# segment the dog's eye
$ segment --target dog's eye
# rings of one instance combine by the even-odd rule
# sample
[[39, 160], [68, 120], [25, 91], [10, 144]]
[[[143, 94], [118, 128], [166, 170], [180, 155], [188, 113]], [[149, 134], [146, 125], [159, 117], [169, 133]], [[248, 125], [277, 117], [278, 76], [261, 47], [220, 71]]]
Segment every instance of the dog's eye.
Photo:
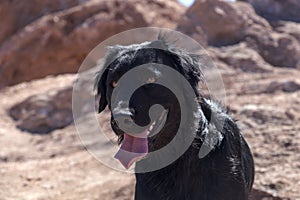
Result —
[[117, 85], [117, 82], [116, 81], [112, 81], [114, 82], [111, 82], [111, 85], [114, 89]]
[[155, 83], [156, 82], [156, 78], [152, 77], [150, 77], [149, 79], [148, 77], [147, 83]]

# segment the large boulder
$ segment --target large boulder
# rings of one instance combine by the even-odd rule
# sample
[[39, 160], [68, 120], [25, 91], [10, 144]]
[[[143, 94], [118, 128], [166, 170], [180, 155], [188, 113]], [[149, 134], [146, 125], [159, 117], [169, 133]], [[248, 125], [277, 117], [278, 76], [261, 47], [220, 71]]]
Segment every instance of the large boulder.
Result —
[[179, 31], [186, 28], [184, 27], [189, 27], [190, 30], [188, 32], [192, 33], [195, 31], [190, 27], [199, 27], [198, 30], [202, 29], [205, 34], [207, 41], [209, 45], [217, 46], [228, 45], [236, 43], [243, 39], [244, 35], [244, 30], [249, 27], [256, 25], [269, 29], [271, 29], [271, 27], [267, 21], [260, 17], [256, 15], [252, 7], [248, 4], [240, 2], [238, 3], [227, 2], [219, 0], [199, 0], [194, 3], [186, 12], [186, 19], [181, 21], [178, 26]]
[[245, 33], [245, 39], [249, 46], [257, 51], [266, 61], [272, 65], [279, 67], [298, 68], [299, 64], [300, 52], [300, 46], [298, 40], [293, 37], [285, 33], [279, 33], [271, 30], [267, 30], [260, 27], [254, 27], [246, 30]]
[[53, 12], [33, 21], [3, 43], [0, 47], [0, 88], [9, 85], [17, 84], [21, 82], [43, 77], [47, 75], [76, 72], [84, 58], [92, 49], [102, 41], [111, 36], [118, 33], [129, 29], [154, 25], [170, 28], [174, 27], [175, 22], [185, 10], [175, 1], [165, 2], [161, 0], [157, 1], [139, 1], [135, 0], [125, 1], [120, 0], [106, 1], [98, 1], [90, 0], [76, 6], [57, 12]]
[[271, 23], [275, 30], [280, 33], [285, 33], [290, 35], [296, 38], [300, 44], [300, 25], [299, 23], [284, 21], [276, 21]]
[[176, 29], [177, 30], [191, 37], [195, 40], [201, 45], [203, 46], [207, 46], [207, 36], [206, 34], [200, 26], [201, 25], [195, 24], [186, 16], [183, 16], [181, 20], [180, 20]]
[[32, 96], [17, 104], [12, 107], [9, 111], [10, 116], [16, 121], [16, 125], [19, 129], [33, 133], [48, 133], [53, 130], [65, 127], [73, 122], [72, 109], [72, 87], [68, 87], [59, 91], [55, 90], [48, 91], [47, 93]]
[[[9, 106], [8, 113], [15, 121], [17, 128], [32, 133], [37, 133], [41, 134], [48, 133], [54, 130], [64, 128], [73, 122], [73, 116], [77, 118], [84, 117], [89, 114], [95, 112], [96, 107], [94, 106], [95, 102], [94, 83], [96, 75], [99, 70], [99, 65], [90, 69], [85, 70], [76, 76], [64, 75], [57, 79], [53, 77], [47, 78], [56, 81], [59, 86], [57, 89], [55, 86], [51, 87], [45, 91], [42, 90], [33, 95], [29, 96], [16, 104]], [[19, 84], [21, 88], [25, 84]], [[41, 88], [46, 86], [41, 85]], [[50, 82], [46, 77], [45, 79]], [[34, 81], [30, 82], [34, 84]]]
[[131, 28], [144, 26], [148, 25], [144, 19], [143, 15], [134, 8], [133, 4], [121, 4], [115, 5], [114, 1], [92, 1], [83, 5], [77, 6], [62, 12], [47, 15], [27, 26], [17, 34], [3, 44], [0, 49], [0, 72], [1, 76], [0, 81], [0, 86], [10, 85], [29, 80], [42, 77], [51, 74], [56, 74], [72, 72], [76, 72], [85, 56], [93, 47], [106, 38], [121, 31]]
[[300, 46], [296, 38], [286, 33], [274, 31], [268, 21], [256, 14], [253, 8], [250, 4], [243, 2], [229, 2], [218, 0], [198, 0], [186, 11], [186, 19], [181, 22], [178, 26], [178, 29], [188, 27], [188, 34], [192, 36], [192, 32], [197, 33], [195, 30], [196, 28], [201, 36], [201, 30], [207, 39], [208, 45], [216, 46], [218, 47], [232, 45], [246, 40], [247, 46], [258, 52], [262, 58], [270, 64], [275, 66], [282, 67], [296, 68], [299, 66]]
[[300, 7], [300, 0], [241, 0], [239, 1], [244, 1], [249, 3], [255, 8], [256, 12], [269, 20], [286, 20], [291, 21], [300, 22], [300, 11], [299, 13]]
[[62, 10], [78, 5], [89, 0], [83, 0], [79, 1], [77, 0], [42, 0], [44, 1], [38, 0], [2, 0], [0, 3], [0, 22], [1, 26], [0, 33], [0, 45], [6, 39], [16, 32], [43, 15]]
[[235, 45], [218, 48], [210, 48], [210, 52], [213, 52], [214, 57], [221, 61], [225, 63], [229, 66], [233, 68], [238, 71], [257, 73], [271, 72], [273, 67], [266, 62], [264, 60], [257, 52], [252, 49], [247, 47], [248, 46], [244, 43], [240, 43], [236, 45]]

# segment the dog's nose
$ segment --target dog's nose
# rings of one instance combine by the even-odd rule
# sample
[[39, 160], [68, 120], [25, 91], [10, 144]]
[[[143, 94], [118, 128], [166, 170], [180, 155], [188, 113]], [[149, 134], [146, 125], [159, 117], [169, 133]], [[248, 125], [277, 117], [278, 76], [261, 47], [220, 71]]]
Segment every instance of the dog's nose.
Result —
[[116, 114], [114, 117], [114, 119], [119, 127], [121, 129], [125, 129], [127, 130], [131, 128], [134, 122], [133, 121], [131, 117], [132, 116], [128, 114], [124, 114], [120, 113], [121, 114]]

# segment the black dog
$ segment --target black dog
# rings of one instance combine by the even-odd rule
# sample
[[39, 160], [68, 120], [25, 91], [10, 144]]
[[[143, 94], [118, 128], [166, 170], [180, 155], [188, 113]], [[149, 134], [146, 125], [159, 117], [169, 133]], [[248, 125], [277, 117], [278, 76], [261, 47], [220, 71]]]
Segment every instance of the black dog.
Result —
[[[127, 169], [136, 160], [136, 167], [147, 158], [147, 154], [160, 149], [169, 144], [175, 136], [181, 120], [185, 120], [185, 137], [192, 137], [193, 141], [184, 153], [175, 161], [160, 169], [142, 173], [136, 173], [136, 183], [135, 200], [248, 200], [254, 178], [254, 164], [250, 150], [234, 120], [216, 103], [201, 96], [198, 90], [198, 82], [203, 78], [198, 68], [201, 63], [201, 57], [193, 55], [174, 47], [161, 38], [156, 41], [127, 46], [116, 46], [112, 47], [104, 65], [108, 67], [97, 77], [96, 84], [98, 93], [101, 97], [99, 103], [99, 112], [103, 111], [107, 105], [111, 111], [117, 111], [111, 119], [111, 127], [118, 136], [122, 149], [137, 152], [136, 156], [128, 158], [122, 152], [116, 156]], [[156, 79], [163, 78], [165, 74], [160, 74], [157, 69], [148, 67], [153, 76], [146, 84], [138, 88], [131, 97], [128, 105], [123, 108], [122, 102], [118, 102], [116, 107], [112, 106], [112, 94], [120, 78], [130, 70], [136, 67], [148, 63], [162, 64], [174, 69], [183, 75], [193, 89], [197, 100], [198, 108], [192, 107], [191, 113], [197, 113], [197, 115], [191, 114], [187, 119], [181, 119], [180, 103], [172, 91], [161, 85], [155, 84]], [[129, 127], [134, 123], [139, 126], [148, 127], [143, 133], [143, 137], [135, 137], [126, 133], [119, 127], [120, 123]], [[149, 109], [153, 104], [161, 104], [165, 110], [153, 123], [148, 115]], [[212, 150], [205, 156], [199, 159], [199, 149], [205, 145]], [[192, 125], [196, 118], [201, 120], [195, 130]], [[161, 120], [165, 120], [164, 126], [159, 128]], [[174, 82], [179, 89], [181, 82]], [[204, 140], [207, 136], [210, 140]], [[186, 92], [182, 91], [183, 97]], [[137, 161], [141, 157], [145, 158]]]

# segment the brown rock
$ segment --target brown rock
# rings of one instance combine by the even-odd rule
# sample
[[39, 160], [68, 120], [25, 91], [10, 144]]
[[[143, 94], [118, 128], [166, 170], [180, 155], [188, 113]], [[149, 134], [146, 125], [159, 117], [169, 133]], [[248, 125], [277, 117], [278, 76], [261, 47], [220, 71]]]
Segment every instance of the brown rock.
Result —
[[28, 131], [32, 133], [47, 133], [53, 130], [65, 127], [73, 122], [72, 109], [71, 105], [72, 99], [72, 87], [66, 88], [60, 91], [50, 91], [45, 94], [31, 96], [22, 102], [18, 104], [13, 106], [9, 111], [10, 116], [16, 121], [16, 126], [22, 130]]
[[171, 28], [176, 20], [184, 10], [176, 1], [172, 1], [165, 3], [162, 1], [135, 1], [137, 0], [125, 1], [118, 0], [110, 1], [93, 1], [91, 0], [77, 6], [64, 10], [46, 15], [30, 24], [6, 41], [0, 48], [0, 88], [5, 86], [43, 77], [50, 74], [58, 74], [63, 73], [76, 72], [87, 53], [102, 41], [107, 38], [115, 34], [129, 29], [151, 25], [161, 25], [165, 23], [167, 27]]
[[184, 16], [179, 22], [177, 27], [176, 29], [181, 32], [191, 37], [196, 40], [199, 44], [203, 46], [207, 46], [207, 36], [203, 30], [199, 25], [193, 23], [188, 17]]
[[248, 118], [250, 118], [258, 124], [272, 123], [275, 124], [283, 124], [288, 118], [282, 110], [271, 107], [264, 106], [262, 105], [249, 104], [244, 106], [243, 106], [240, 111], [239, 115], [243, 115], [247, 117]]
[[241, 1], [245, 1], [251, 4], [255, 9], [257, 13], [258, 13], [269, 20], [284, 20], [300, 22], [300, 11], [299, 13], [300, 7], [300, 0], [286, 0], [282, 1], [276, 0], [239, 0]]
[[297, 114], [294, 110], [290, 109], [287, 109], [285, 112], [285, 113], [290, 120], [295, 120], [295, 119], [297, 115]]
[[[137, 11], [132, 4], [118, 4], [111, 1], [93, 1], [64, 11], [48, 15], [27, 26], [21, 31], [3, 44], [0, 50], [0, 72], [1, 76], [0, 81], [0, 86], [10, 85], [29, 80], [42, 77], [51, 74], [57, 74], [71, 72], [76, 72], [85, 56], [93, 47], [106, 38], [121, 31], [128, 29], [147, 25], [142, 14]], [[131, 12], [124, 12], [129, 10]]]
[[209, 50], [213, 51], [216, 58], [237, 70], [243, 71], [246, 72], [257, 72], [255, 73], [271, 72], [272, 70], [272, 66], [271, 66], [263, 60], [263, 59], [257, 52], [252, 49], [248, 48], [245, 43], [239, 43], [239, 44], [231, 46], [219, 48], [212, 48]]
[[280, 33], [285, 33], [290, 35], [294, 37], [300, 42], [300, 25], [299, 23], [283, 21], [276, 21], [271, 23], [275, 30]]
[[187, 28], [186, 33], [194, 33], [194, 27], [201, 27], [207, 37], [208, 43], [209, 45], [218, 46], [226, 45], [236, 43], [243, 38], [243, 33], [244, 29], [254, 24], [256, 24], [266, 28], [271, 28], [267, 21], [260, 17], [256, 15], [252, 7], [245, 3], [232, 3], [219, 0], [201, 0], [197, 1], [187, 10], [186, 15], [187, 19], [182, 21], [178, 26], [179, 30]]
[[200, 0], [202, 1], [197, 1], [186, 11], [186, 18], [179, 23], [178, 30], [185, 29], [185, 34], [186, 33], [192, 36], [195, 34], [202, 35], [202, 38], [207, 37], [207, 41], [208, 45], [218, 46], [231, 45], [246, 40], [248, 46], [258, 52], [262, 57], [266, 61], [272, 65], [283, 67], [296, 68], [299, 66], [300, 46], [297, 40], [293, 37], [287, 34], [273, 31], [271, 25], [263, 18], [257, 15], [250, 4], [242, 2], [236, 2], [236, 3], [217, 0], [210, 1], [206, 0]]
[[283, 200], [283, 198], [273, 196], [273, 195], [263, 190], [257, 189], [256, 188], [251, 191], [251, 195], [250, 200], [264, 200], [262, 199], [271, 200]]
[[296, 68], [299, 63], [300, 51], [300, 46], [297, 40], [293, 37], [289, 35], [282, 33], [278, 33], [271, 30], [264, 29], [261, 27], [256, 26], [250, 28], [245, 31], [245, 39], [249, 46], [254, 49], [269, 63], [275, 66], [282, 67]]
[[42, 0], [44, 1], [36, 0], [21, 0], [23, 1], [15, 0], [2, 0], [0, 3], [0, 22], [1, 26], [0, 33], [0, 45], [6, 39], [16, 32], [43, 15], [62, 10], [78, 5], [88, 0], [80, 0], [82, 1], [74, 0]]
[[186, 10], [186, 7], [182, 6], [177, 0], [149, 0], [145, 1], [137, 0], [130, 0], [136, 9], [141, 13], [142, 13], [147, 23], [151, 25], [152, 26], [160, 27], [174, 29], [177, 25], [178, 21], [181, 20]]
[[295, 92], [299, 90], [300, 90], [300, 84], [294, 81], [283, 81], [285, 82], [272, 81], [268, 86], [265, 91], [267, 93], [273, 93], [280, 90], [284, 92], [290, 93]]

